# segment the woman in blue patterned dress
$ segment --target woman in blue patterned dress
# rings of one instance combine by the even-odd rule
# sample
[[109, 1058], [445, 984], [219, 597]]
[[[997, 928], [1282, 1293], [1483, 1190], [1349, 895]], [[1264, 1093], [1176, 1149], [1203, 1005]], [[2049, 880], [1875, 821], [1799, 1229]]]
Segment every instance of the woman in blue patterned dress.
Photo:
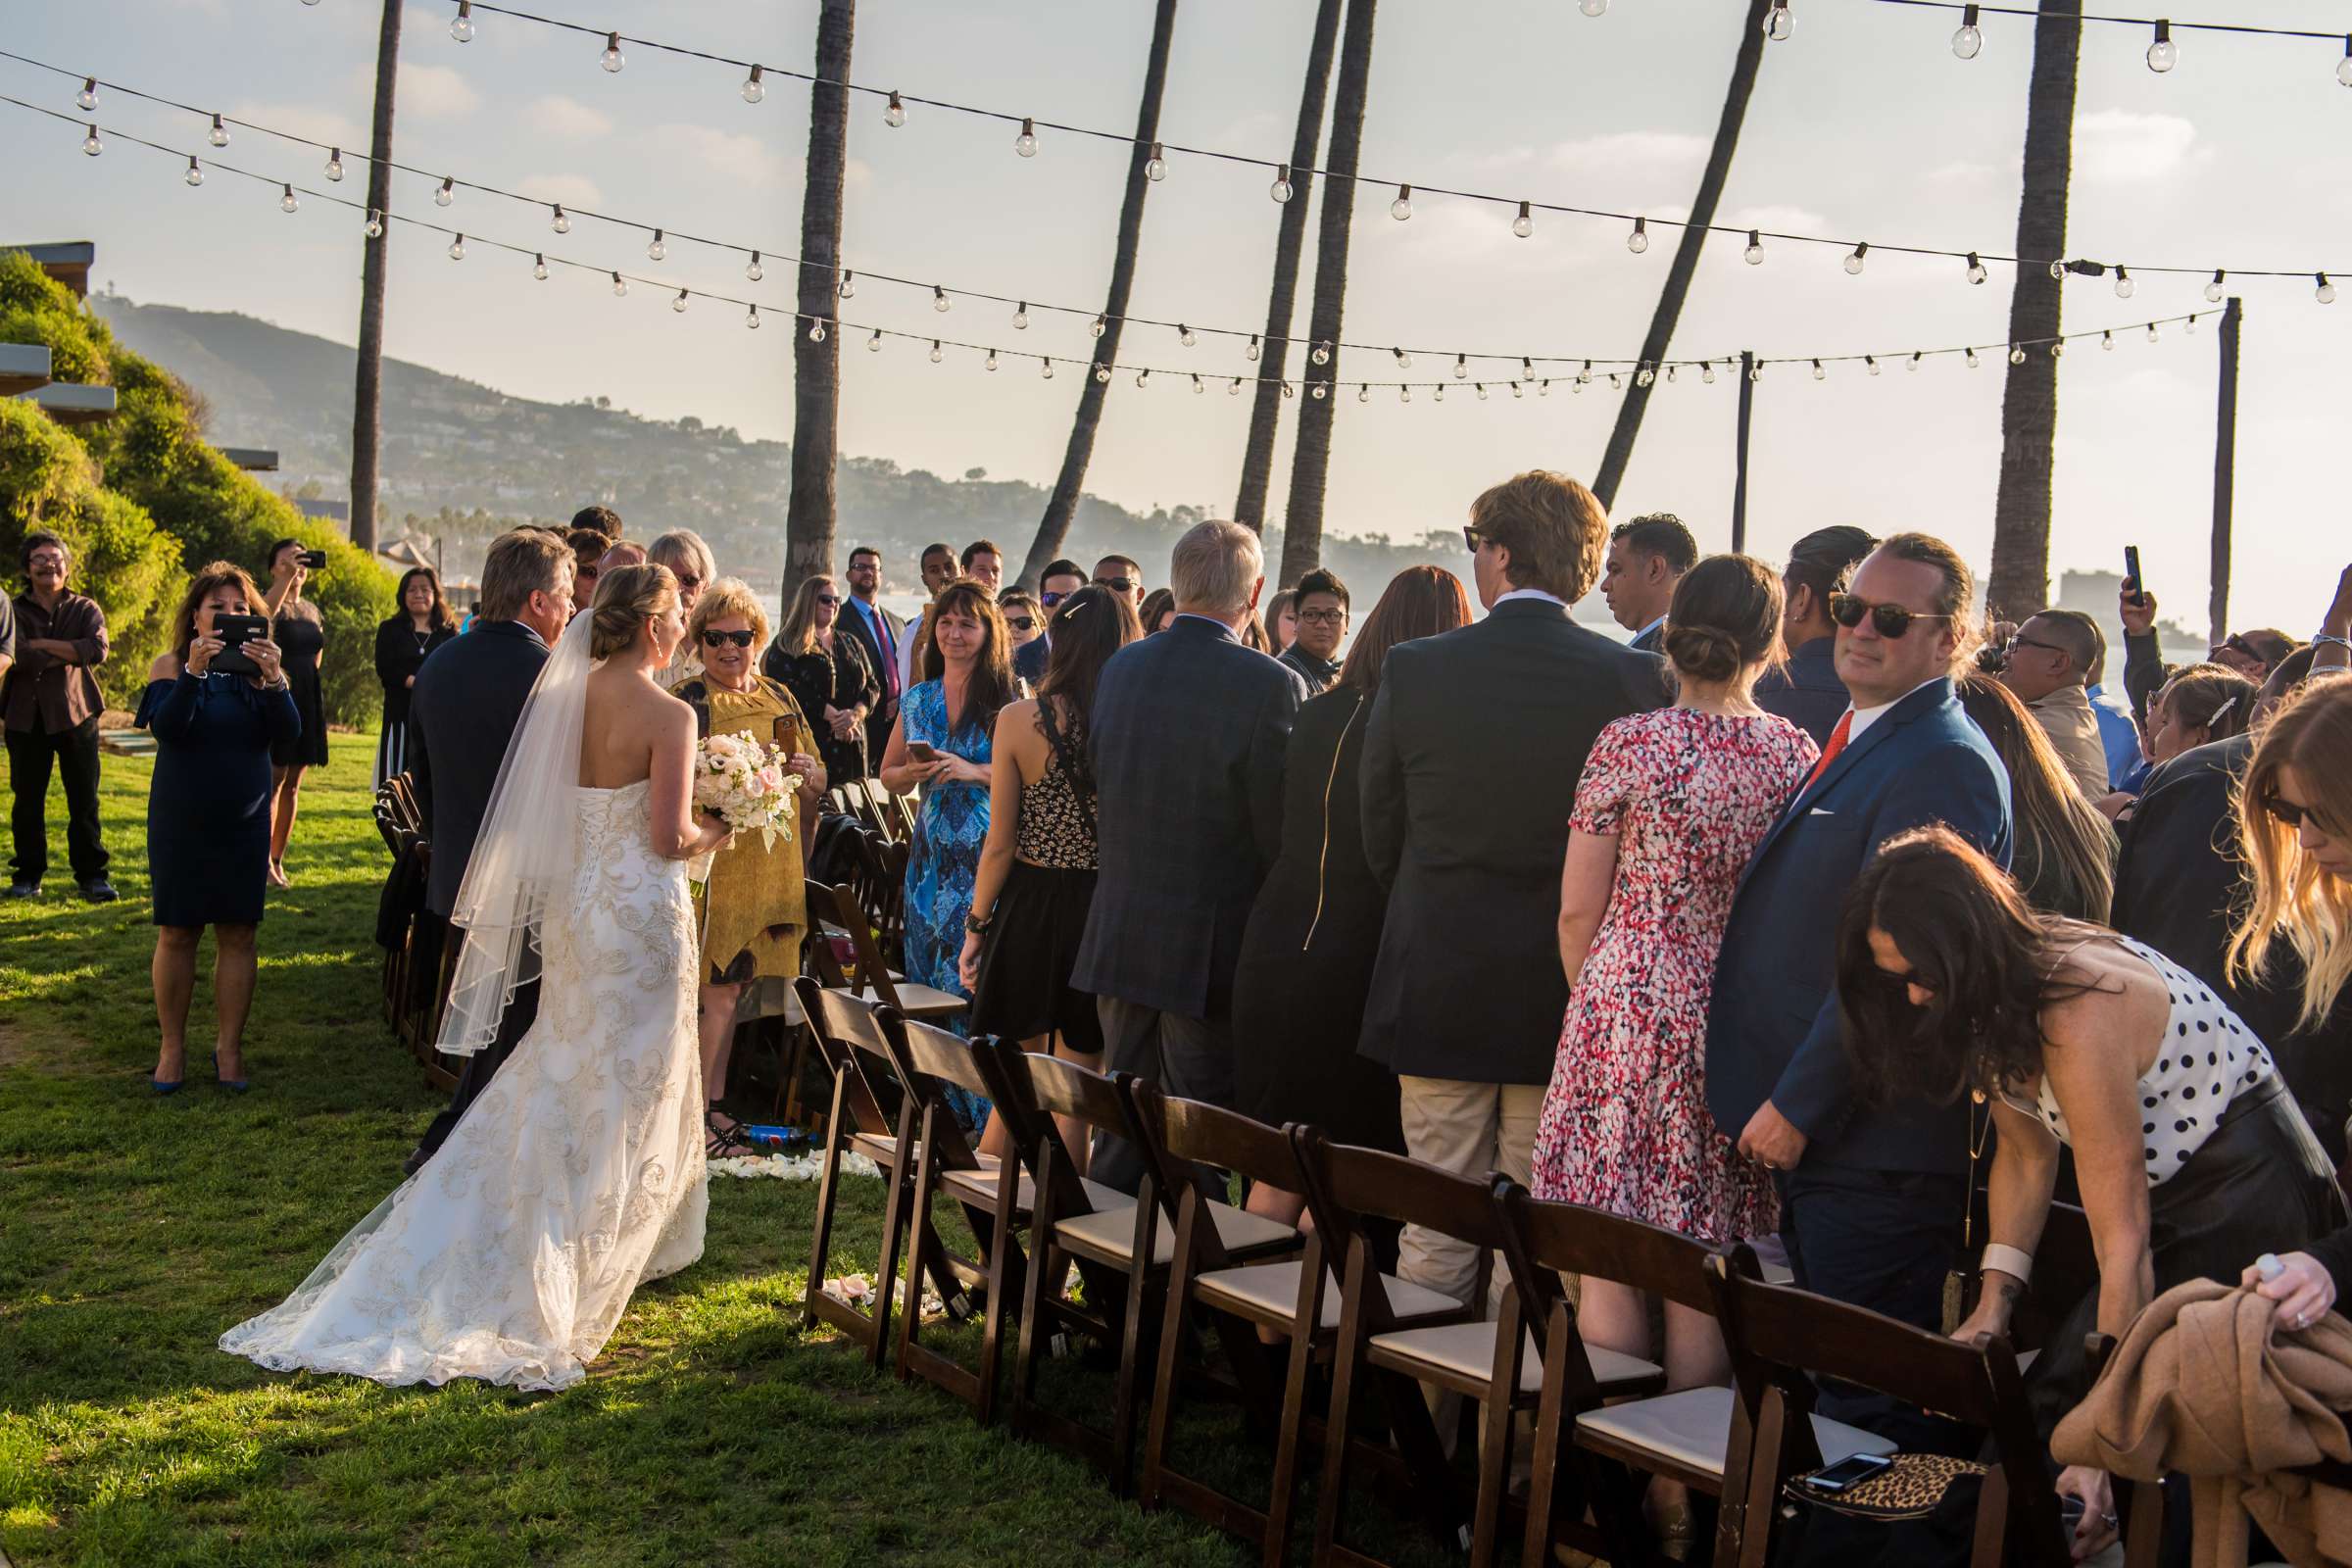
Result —
[[[959, 579], [944, 587], [925, 614], [918, 665], [923, 679], [906, 691], [877, 776], [893, 793], [920, 792], [921, 808], [905, 879], [905, 972], [910, 981], [968, 998], [957, 971], [990, 812], [992, 739], [997, 711], [1015, 696], [1006, 626], [990, 593], [975, 580]], [[989, 1106], [980, 1099], [950, 1089], [959, 1116], [976, 1132], [984, 1124]], [[966, 1024], [958, 1017], [948, 1025], [962, 1034]]]

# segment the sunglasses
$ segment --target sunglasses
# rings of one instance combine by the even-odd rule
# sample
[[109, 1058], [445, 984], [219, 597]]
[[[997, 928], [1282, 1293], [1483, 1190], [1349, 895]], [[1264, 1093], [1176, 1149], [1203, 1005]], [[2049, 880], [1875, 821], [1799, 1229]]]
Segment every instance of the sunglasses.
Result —
[[1467, 549], [1475, 555], [1481, 547], [1484, 536], [1479, 529], [1471, 525], [1464, 525], [1462, 530]]
[[1125, 576], [1096, 579], [1096, 585], [1104, 587], [1118, 593], [1132, 593], [1139, 585], [1136, 580]]
[[1954, 618], [1952, 614], [1915, 612], [1900, 605], [1869, 603], [1854, 595], [1840, 593], [1830, 596], [1830, 612], [1837, 623], [1847, 628], [1858, 627], [1867, 615], [1880, 637], [1899, 639], [1906, 635], [1915, 620], [1948, 621]]
[[702, 583], [702, 579], [697, 573], [672, 573], [680, 589], [689, 589], [698, 588]]
[[2224, 652], [2232, 652], [2252, 660], [2262, 661], [2263, 657], [2237, 634], [2231, 634], [2221, 643], [2212, 647], [2209, 653], [2209, 660], [2216, 659]]
[[2265, 812], [2293, 831], [2300, 831], [2307, 822], [2317, 831], [2327, 833], [2328, 829], [2319, 819], [2314, 808], [2298, 805], [2285, 799], [2274, 791], [2263, 797], [2261, 805]]
[[1040, 597], [1043, 608], [1050, 610], [1056, 608], [1070, 596], [1065, 593], [1050, 591], [1042, 591]]
[[1034, 615], [1005, 615], [1004, 624], [1011, 627], [1014, 631], [1036, 631], [1038, 618]]
[[839, 595], [819, 594], [814, 597], [814, 602], [820, 606], [835, 607], [840, 603]]
[[748, 650], [753, 644], [756, 633], [749, 629], [730, 631], [707, 629], [702, 634], [702, 640], [706, 646], [714, 648], [729, 645]]

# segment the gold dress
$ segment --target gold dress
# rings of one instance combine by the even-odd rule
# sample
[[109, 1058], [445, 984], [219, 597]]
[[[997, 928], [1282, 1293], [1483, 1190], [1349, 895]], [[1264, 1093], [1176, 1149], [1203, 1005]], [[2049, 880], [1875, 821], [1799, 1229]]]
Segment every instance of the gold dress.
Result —
[[[737, 984], [770, 976], [789, 979], [799, 973], [807, 917], [801, 804], [796, 793], [786, 820], [792, 837], [778, 836], [771, 850], [756, 830], [739, 833], [730, 847], [717, 853], [700, 900], [705, 917], [704, 949], [706, 984]], [[703, 734], [747, 734], [781, 746], [787, 754], [816, 755], [812, 731], [794, 698], [782, 684], [757, 675], [751, 692], [735, 693], [698, 676], [679, 685], [674, 693], [697, 710]]]

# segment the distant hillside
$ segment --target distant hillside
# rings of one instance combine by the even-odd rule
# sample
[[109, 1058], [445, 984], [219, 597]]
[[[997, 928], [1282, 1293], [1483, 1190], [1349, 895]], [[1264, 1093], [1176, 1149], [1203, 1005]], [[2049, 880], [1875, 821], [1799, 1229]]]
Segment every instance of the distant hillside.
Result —
[[[394, 526], [405, 514], [455, 518], [445, 560], [452, 574], [471, 575], [485, 540], [466, 517], [562, 518], [591, 501], [704, 533], [727, 568], [758, 581], [780, 576], [783, 553], [781, 499], [789, 490], [789, 445], [780, 441], [746, 441], [733, 429], [688, 417], [662, 422], [586, 402], [565, 405], [529, 401], [416, 365], [388, 358], [384, 367], [384, 515]], [[125, 344], [190, 382], [210, 409], [209, 434], [215, 442], [278, 449], [282, 467], [274, 482], [290, 490], [313, 481], [327, 498], [347, 495], [354, 350], [339, 343], [236, 314], [200, 312], [100, 294], [89, 302]], [[1041, 485], [974, 476], [953, 480], [882, 459], [844, 457], [837, 476], [842, 540], [878, 543], [891, 553], [892, 576], [911, 586], [915, 553], [933, 539], [996, 538], [1018, 559], [1032, 537], [1048, 494]], [[1071, 529], [1070, 553], [1086, 560], [1114, 549], [1141, 559], [1156, 580], [1174, 535], [1200, 515], [1189, 508], [1140, 514], [1089, 495]], [[1369, 600], [1396, 570], [1425, 560], [1462, 570], [1458, 538], [1448, 533], [1395, 547], [1376, 541], [1328, 540], [1326, 562]]]

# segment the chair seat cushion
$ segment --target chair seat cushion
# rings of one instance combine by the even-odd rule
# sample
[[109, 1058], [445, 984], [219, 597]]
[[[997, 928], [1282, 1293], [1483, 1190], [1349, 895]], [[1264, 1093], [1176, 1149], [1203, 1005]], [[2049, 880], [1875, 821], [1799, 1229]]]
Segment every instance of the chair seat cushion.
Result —
[[[894, 976], [892, 987], [897, 999], [898, 1009], [909, 1018], [924, 1019], [959, 1014], [967, 1010], [970, 1004], [967, 999], [923, 984], [898, 981]], [[877, 995], [870, 984], [838, 988], [858, 1001], [877, 1004], [885, 1000]]]
[[[1497, 1325], [1488, 1320], [1402, 1330], [1373, 1337], [1368, 1344], [1392, 1356], [1417, 1362], [1482, 1387], [1492, 1379]], [[1653, 1362], [1589, 1344], [1585, 1347], [1592, 1372], [1604, 1393], [1618, 1386], [1663, 1377], [1663, 1369]], [[1523, 1393], [1536, 1393], [1542, 1386], [1543, 1364], [1532, 1333], [1525, 1336], [1518, 1389]]]
[[[1733, 1392], [1725, 1387], [1689, 1389], [1655, 1397], [1606, 1406], [1577, 1416], [1578, 1432], [1608, 1438], [1630, 1447], [1652, 1453], [1702, 1473], [1722, 1474], [1733, 1416]], [[1834, 1464], [1858, 1452], [1886, 1453], [1896, 1450], [1895, 1443], [1854, 1427], [1814, 1414], [1815, 1435], [1826, 1464]]]
[[[987, 1168], [979, 1170], [954, 1170], [943, 1173], [940, 1180], [941, 1189], [963, 1201], [983, 1207], [993, 1207], [998, 1198], [999, 1177], [996, 1172], [996, 1161], [992, 1155], [985, 1162]], [[1135, 1200], [1133, 1197], [1090, 1181], [1082, 1181], [1088, 1202], [1099, 1208], [1124, 1206], [1131, 1208]], [[1034, 1208], [1035, 1184], [1032, 1174], [1022, 1169], [1019, 1174], [1016, 1201], [1017, 1210], [1026, 1213]]]
[[[1124, 1265], [1132, 1259], [1135, 1222], [1134, 1200], [1130, 1198], [1123, 1208], [1109, 1209], [1099, 1206], [1097, 1212], [1061, 1221], [1054, 1228], [1055, 1238], [1068, 1248], [1102, 1261]], [[1214, 1200], [1208, 1204], [1219, 1241], [1228, 1252], [1259, 1248], [1296, 1239], [1298, 1234], [1295, 1227]], [[1163, 1218], [1154, 1228], [1152, 1263], [1158, 1266], [1171, 1263], [1174, 1253], [1174, 1225]]]
[[[864, 1132], [853, 1133], [849, 1141], [850, 1150], [867, 1156], [887, 1169], [896, 1158], [896, 1139], [890, 1136]], [[975, 1157], [983, 1167], [993, 1170], [999, 1162], [999, 1155], [975, 1153]], [[909, 1167], [921, 1155], [918, 1143], [908, 1155]]]
[[[1203, 1301], [1230, 1306], [1250, 1305], [1281, 1320], [1294, 1314], [1300, 1284], [1301, 1260], [1290, 1260], [1219, 1270], [1198, 1276], [1194, 1286]], [[1379, 1277], [1395, 1314], [1403, 1319], [1424, 1318], [1461, 1309], [1461, 1303], [1448, 1297], [1384, 1273]], [[1339, 1324], [1341, 1288], [1335, 1275], [1326, 1267], [1318, 1327], [1334, 1329]]]

